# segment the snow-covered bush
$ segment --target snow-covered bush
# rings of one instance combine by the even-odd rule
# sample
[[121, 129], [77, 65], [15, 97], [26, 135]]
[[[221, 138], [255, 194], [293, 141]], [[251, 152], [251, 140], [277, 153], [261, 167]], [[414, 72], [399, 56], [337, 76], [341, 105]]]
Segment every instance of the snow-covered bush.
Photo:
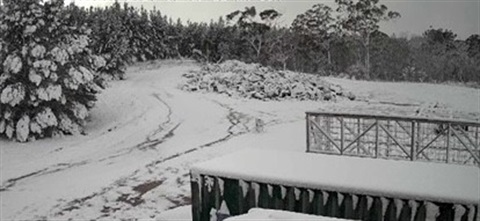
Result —
[[21, 1], [5, 1], [4, 12], [0, 14], [0, 135], [23, 142], [57, 134], [75, 134], [80, 132], [88, 113], [88, 109], [93, 107], [96, 95], [100, 89], [93, 81], [97, 76], [96, 71], [105, 64], [104, 58], [93, 54], [88, 47], [90, 31], [86, 27], [71, 25], [67, 22], [69, 15], [63, 8], [63, 0], [52, 0], [44, 3], [39, 0], [23, 0]]

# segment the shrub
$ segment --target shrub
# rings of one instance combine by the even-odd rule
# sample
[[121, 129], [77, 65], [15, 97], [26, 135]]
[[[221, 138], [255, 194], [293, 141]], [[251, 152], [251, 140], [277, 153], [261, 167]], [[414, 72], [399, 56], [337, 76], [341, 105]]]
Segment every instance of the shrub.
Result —
[[21, 1], [6, 1], [0, 19], [0, 136], [5, 136], [22, 142], [38, 138], [52, 136], [58, 134], [76, 134], [81, 132], [89, 109], [93, 107], [96, 95], [100, 90], [99, 86], [94, 83], [97, 76], [96, 71], [106, 64], [102, 57], [92, 54], [88, 47], [90, 30], [83, 26], [74, 26], [66, 23], [70, 14], [63, 11], [63, 0], [53, 0], [43, 3], [38, 0], [23, 0]]

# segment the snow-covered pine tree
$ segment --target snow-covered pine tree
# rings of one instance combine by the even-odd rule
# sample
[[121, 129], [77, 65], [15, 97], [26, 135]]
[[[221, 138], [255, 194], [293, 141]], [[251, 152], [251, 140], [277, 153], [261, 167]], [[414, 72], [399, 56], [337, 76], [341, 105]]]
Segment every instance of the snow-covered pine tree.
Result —
[[100, 55], [106, 59], [106, 65], [100, 70], [108, 76], [114, 79], [123, 79], [125, 76], [125, 71], [127, 64], [131, 63], [131, 58], [129, 46], [129, 38], [127, 34], [128, 33], [126, 27], [127, 13], [116, 0], [111, 6], [103, 8], [90, 8], [88, 15], [88, 26], [92, 28], [92, 49], [95, 53]]
[[82, 131], [82, 127], [88, 114], [88, 109], [92, 108], [96, 99], [96, 94], [101, 90], [94, 82], [97, 70], [106, 64], [102, 57], [94, 55], [88, 48], [90, 31], [86, 27], [71, 25], [67, 22], [69, 15], [63, 8], [63, 0], [51, 0], [44, 3], [40, 0], [6, 0], [0, 16], [0, 135], [12, 139], [23, 142], [51, 136], [58, 134], [76, 134]]

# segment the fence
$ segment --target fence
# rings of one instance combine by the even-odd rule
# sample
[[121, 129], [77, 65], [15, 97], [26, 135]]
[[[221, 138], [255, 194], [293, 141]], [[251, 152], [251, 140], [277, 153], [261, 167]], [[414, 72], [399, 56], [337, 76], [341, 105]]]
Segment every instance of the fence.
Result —
[[445, 119], [375, 115], [339, 113], [319, 112], [306, 112], [307, 138], [307, 152], [357, 156], [377, 158], [389, 158], [416, 161], [427, 161], [474, 165], [480, 166], [480, 123], [476, 122]]

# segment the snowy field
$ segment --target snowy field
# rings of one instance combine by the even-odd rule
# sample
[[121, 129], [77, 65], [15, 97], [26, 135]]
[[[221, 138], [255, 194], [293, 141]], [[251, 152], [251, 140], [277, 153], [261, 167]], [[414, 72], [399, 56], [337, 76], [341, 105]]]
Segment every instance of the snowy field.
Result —
[[95, 108], [91, 111], [85, 135], [59, 137], [23, 144], [0, 139], [0, 220], [62, 219], [88, 220], [137, 219], [160, 219], [162, 212], [190, 203], [189, 169], [191, 165], [245, 148], [278, 149], [304, 152], [305, 148], [305, 111], [324, 110], [390, 114], [416, 116], [449, 117], [480, 121], [480, 89], [456, 86], [413, 83], [393, 83], [360, 81], [332, 78], [326, 78], [330, 83], [338, 84], [357, 95], [356, 102], [345, 99], [325, 102], [305, 101], [272, 101], [268, 102], [227, 97], [223, 95], [186, 92], [178, 89], [183, 73], [200, 68], [192, 61], [163, 61], [136, 64], [127, 70], [127, 80], [110, 83], [110, 87], [101, 94]]

